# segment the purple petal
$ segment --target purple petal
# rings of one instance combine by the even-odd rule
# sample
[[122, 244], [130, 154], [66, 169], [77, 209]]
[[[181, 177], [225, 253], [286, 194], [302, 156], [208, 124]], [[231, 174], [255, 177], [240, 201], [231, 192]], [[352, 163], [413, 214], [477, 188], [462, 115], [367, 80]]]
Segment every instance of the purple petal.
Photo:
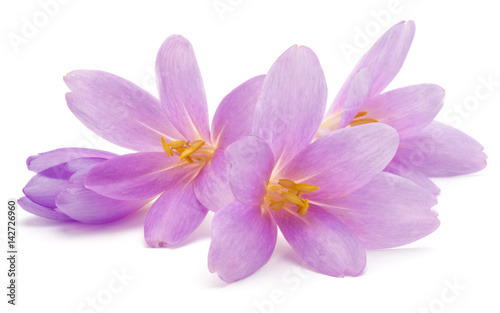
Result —
[[413, 39], [415, 31], [415, 25], [412, 20], [405, 23], [404, 21], [393, 26], [385, 33], [381, 37], [360, 60], [353, 70], [340, 90], [328, 112], [328, 115], [342, 108], [347, 96], [351, 82], [359, 71], [363, 68], [368, 68], [372, 75], [373, 81], [370, 96], [376, 95], [383, 91], [398, 73], [403, 64]]
[[253, 126], [253, 134], [264, 139], [273, 151], [276, 163], [279, 159], [278, 169], [280, 168], [312, 140], [321, 123], [325, 108], [327, 92], [325, 78], [317, 57], [312, 50], [306, 47], [293, 46], [277, 59], [269, 71], [263, 83], [262, 94], [255, 110], [255, 118]]
[[312, 205], [306, 214], [302, 217], [295, 213], [290, 212], [285, 209], [272, 212], [276, 222], [285, 238], [292, 247], [311, 268], [316, 271], [324, 274], [337, 277], [352, 276], [358, 276], [363, 270], [366, 263], [366, 255], [363, 246], [357, 237], [344, 225], [332, 215], [326, 212], [318, 206]]
[[321, 205], [352, 231], [361, 241], [364, 247], [368, 249], [381, 249], [395, 247], [411, 243], [428, 235], [438, 228], [440, 224], [436, 213], [430, 209], [437, 204], [437, 199], [430, 193], [409, 180], [389, 173], [382, 173], [361, 189], [343, 197], [329, 200]]
[[410, 166], [402, 164], [397, 160], [397, 152], [396, 156], [386, 168], [384, 171], [390, 173], [403, 177], [410, 180], [415, 183], [419, 186], [427, 190], [436, 196], [440, 194], [440, 188], [431, 181], [428, 177], [418, 170], [413, 168]]
[[70, 109], [81, 122], [98, 135], [111, 142], [126, 148], [138, 151], [162, 151], [161, 140], [162, 135], [168, 141], [179, 140], [181, 136], [165, 116], [162, 111], [158, 100], [141, 88], [122, 78], [106, 72], [89, 70], [80, 70], [69, 73], [64, 80], [72, 92], [66, 94], [67, 103]]
[[67, 188], [58, 195], [56, 199], [56, 204], [59, 210], [68, 216], [80, 222], [85, 223], [100, 224], [114, 221], [132, 213], [136, 211], [148, 203], [151, 199], [131, 201], [118, 200], [105, 197], [98, 194], [86, 188], [79, 187], [75, 188]]
[[23, 189], [24, 194], [33, 202], [39, 205], [50, 208], [55, 208], [55, 198], [63, 189], [69, 186], [68, 181], [73, 172], [67, 170], [66, 163], [63, 163], [44, 170], [34, 176]]
[[228, 164], [225, 158], [224, 151], [218, 147], [210, 160], [211, 161], [207, 162], [194, 181], [193, 186], [196, 197], [200, 203], [211, 211], [216, 212], [232, 202], [234, 199], [229, 182], [229, 178], [227, 170], [227, 166]]
[[61, 221], [71, 221], [72, 219], [63, 213], [59, 212], [58, 209], [45, 207], [33, 202], [26, 197], [23, 197], [18, 200], [18, 204], [26, 211], [35, 215], [49, 219]]
[[286, 165], [281, 172], [274, 176], [283, 179], [289, 179], [298, 183], [306, 183], [320, 188], [307, 196], [310, 199], [336, 198], [353, 192], [366, 184], [382, 171], [392, 159], [397, 149], [398, 143], [398, 134], [396, 130], [386, 125], [378, 123], [374, 123], [336, 130], [322, 137], [308, 146]]
[[192, 184], [185, 184], [179, 183], [162, 194], [155, 202], [148, 213], [146, 218], [144, 231], [147, 244], [152, 247], [166, 247], [176, 245], [189, 236], [202, 222], [208, 211], [205, 207], [198, 202], [194, 194]]
[[262, 86], [265, 76], [261, 75], [248, 80], [231, 91], [220, 103], [214, 116], [212, 123], [212, 141], [219, 149], [223, 149], [228, 145], [240, 138], [244, 136], [251, 135], [252, 131], [254, 113], [255, 107], [261, 93]]
[[72, 160], [66, 163], [66, 169], [71, 172], [76, 172], [82, 169], [89, 168], [90, 166], [90, 168], [107, 160], [108, 159], [91, 157], [87, 157], [85, 158], [80, 158]]
[[358, 113], [360, 109], [369, 97], [373, 82], [370, 70], [367, 68], [362, 68], [353, 78], [348, 89], [346, 99], [343, 105], [342, 112], [340, 128], [343, 128], [349, 125], [354, 118]]
[[180, 35], [174, 35], [166, 39], [158, 52], [156, 63], [156, 75], [160, 98], [163, 108], [168, 117], [180, 133], [189, 140], [195, 140], [199, 139], [210, 141], [210, 136], [207, 103], [202, 78], [193, 49], [189, 41]]
[[65, 163], [71, 160], [79, 158], [101, 158], [108, 159], [117, 155], [110, 152], [92, 149], [82, 148], [62, 148], [42, 153], [37, 155], [31, 156], [26, 161], [28, 169], [37, 173], [42, 171], [50, 167], [63, 163]]
[[247, 136], [237, 141], [226, 148], [225, 152], [225, 156], [228, 163], [229, 183], [235, 198], [241, 202], [250, 205], [260, 205], [263, 201], [266, 192], [266, 185], [268, 182], [274, 166], [274, 158], [271, 150], [264, 140], [253, 136]]
[[213, 220], [212, 227], [212, 239], [209, 252], [208, 261], [209, 270], [213, 273], [218, 273], [219, 277], [226, 282], [230, 283], [244, 278], [250, 275], [265, 265], [271, 256], [276, 245], [277, 233], [277, 228], [268, 211], [262, 211], [260, 206], [249, 206], [235, 200], [233, 203], [216, 213]]
[[471, 137], [457, 129], [439, 122], [433, 122], [417, 135], [402, 140], [396, 156], [396, 158], [399, 162], [419, 171], [428, 176], [433, 177], [443, 177], [468, 174], [483, 170], [486, 166], [486, 155], [483, 151], [484, 147]]
[[445, 92], [441, 87], [431, 84], [421, 84], [398, 89], [370, 98], [363, 107], [362, 110], [368, 112], [369, 117], [391, 126], [398, 130], [401, 138], [416, 134], [432, 122], [443, 105]]
[[179, 160], [176, 156], [168, 157], [164, 152], [144, 152], [115, 157], [96, 166], [90, 171], [85, 179], [85, 186], [104, 196], [122, 200], [138, 200], [151, 198], [159, 194], [178, 183], [191, 176], [196, 174], [196, 163], [179, 165]]

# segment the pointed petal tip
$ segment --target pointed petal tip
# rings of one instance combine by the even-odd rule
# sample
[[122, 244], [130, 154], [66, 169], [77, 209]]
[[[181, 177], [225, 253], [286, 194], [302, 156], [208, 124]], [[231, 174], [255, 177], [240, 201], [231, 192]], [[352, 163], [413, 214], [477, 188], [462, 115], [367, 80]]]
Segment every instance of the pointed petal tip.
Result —
[[17, 202], [23, 210], [37, 216], [49, 219], [64, 222], [75, 221], [69, 217], [56, 209], [49, 208], [38, 204], [32, 201], [27, 197], [22, 197], [17, 200]]
[[70, 90], [72, 90], [77, 82], [78, 79], [82, 77], [85, 72], [89, 72], [86, 70], [74, 70], [70, 72], [63, 76], [63, 80], [64, 82]]
[[31, 162], [37, 159], [39, 155], [33, 155], [29, 157], [26, 160], [26, 165], [29, 171], [30, 170], [31, 170], [30, 166]]
[[393, 26], [394, 27], [406, 27], [411, 30], [412, 33], [416, 32], [415, 31], [416, 26], [413, 20], [403, 20]]
[[215, 274], [216, 274], [218, 278], [222, 280], [224, 283], [228, 284], [233, 283], [242, 279], [244, 278], [233, 279], [226, 277], [216, 269], [214, 268], [209, 259], [208, 262], [208, 269], [210, 273]]
[[146, 243], [147, 243], [149, 247], [154, 248], [168, 248], [174, 246], [171, 244], [167, 243], [163, 241], [155, 241], [147, 240], [146, 238]]
[[211, 258], [208, 258], [208, 261], [207, 266], [210, 273], [215, 274], [225, 283], [229, 284], [237, 281], [242, 279], [243, 278], [236, 279], [232, 279], [223, 275], [223, 273], [219, 272], [219, 270], [215, 268], [215, 265], [211, 263]]
[[182, 45], [186, 47], [187, 48], [191, 48], [192, 50], [192, 46], [189, 40], [183, 36], [179, 34], [175, 34], [166, 38], [161, 45], [159, 50], [158, 51], [158, 56], [163, 54], [167, 51], [169, 51], [169, 47], [173, 45], [178, 46]]

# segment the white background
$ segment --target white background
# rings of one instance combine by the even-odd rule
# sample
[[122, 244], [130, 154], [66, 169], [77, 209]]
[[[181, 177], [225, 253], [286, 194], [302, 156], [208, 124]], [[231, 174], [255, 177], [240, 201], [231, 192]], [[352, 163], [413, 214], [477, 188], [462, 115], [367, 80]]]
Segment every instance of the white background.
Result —
[[[232, 3], [232, 10], [220, 16], [215, 9], [213, 0], [185, 1], [93, 1], [69, 0], [45, 21], [39, 1], [2, 1], [0, 12], [2, 27], [0, 46], [2, 167], [1, 186], [2, 201], [22, 196], [22, 188], [32, 175], [24, 165], [28, 156], [60, 147], [83, 146], [120, 152], [126, 151], [103, 141], [88, 131], [65, 106], [63, 75], [74, 69], [99, 69], [123, 76], [155, 94], [153, 71], [157, 49], [168, 35], [180, 33], [193, 43], [203, 76], [211, 115], [224, 95], [247, 78], [265, 73], [277, 57], [292, 44], [307, 45], [316, 52], [323, 66], [329, 87], [329, 103], [359, 57], [391, 25], [401, 20], [413, 19], [417, 26], [416, 36], [406, 62], [389, 89], [416, 83], [436, 83], [447, 89], [446, 103], [440, 119], [459, 127], [482, 143], [489, 157], [487, 170], [472, 175], [435, 180], [442, 189], [437, 209], [442, 224], [436, 232], [419, 242], [396, 249], [368, 252], [368, 264], [361, 277], [340, 279], [321, 275], [301, 268], [299, 259], [282, 238], [268, 264], [248, 279], [228, 285], [208, 272], [206, 259], [210, 240], [210, 215], [182, 248], [172, 249], [148, 249], [143, 238], [143, 225], [147, 208], [112, 224], [96, 226], [48, 221], [19, 210], [19, 272], [18, 307], [7, 312], [78, 312], [78, 308], [94, 312], [86, 303], [88, 297], [101, 297], [100, 312], [378, 312], [499, 312], [500, 277], [498, 248], [500, 209], [498, 197], [499, 157], [499, 86], [474, 105], [475, 92], [482, 78], [500, 81], [500, 19], [493, 1], [461, 1], [401, 0], [394, 5], [388, 0], [345, 1], [235, 0], [221, 3]], [[38, 32], [16, 48], [8, 38], [14, 34], [21, 36], [23, 25], [34, 17], [40, 18]], [[340, 45], [353, 45], [358, 28], [368, 34], [364, 44], [358, 43], [359, 52], [347, 59]], [[112, 273], [123, 271], [133, 277], [106, 302], [108, 284], [119, 287]], [[6, 255], [2, 252], [2, 306], [6, 306]], [[2, 251], [5, 246], [5, 210], [2, 210]], [[390, 12], [382, 17], [391, 21], [378, 21], [373, 13]], [[453, 292], [448, 285], [455, 283], [466, 289]]]

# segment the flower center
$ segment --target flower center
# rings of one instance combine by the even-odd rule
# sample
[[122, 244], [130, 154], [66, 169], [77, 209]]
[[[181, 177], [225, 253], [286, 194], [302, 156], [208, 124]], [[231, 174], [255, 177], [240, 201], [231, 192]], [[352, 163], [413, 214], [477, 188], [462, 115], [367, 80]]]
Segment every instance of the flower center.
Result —
[[269, 208], [273, 210], [280, 210], [288, 203], [289, 203], [298, 207], [297, 213], [301, 216], [305, 215], [310, 207], [308, 199], [302, 199], [302, 193], [310, 193], [316, 191], [320, 187], [302, 183], [297, 184], [291, 180], [285, 179], [280, 179], [277, 184], [269, 183], [267, 187], [268, 192], [265, 198], [265, 203], [269, 203]]
[[[341, 124], [341, 120], [342, 112], [338, 113], [330, 116], [324, 119], [321, 124], [315, 136], [314, 140], [316, 140], [332, 131], [339, 129]], [[351, 127], [370, 123], [379, 122], [378, 120], [367, 117], [368, 112], [364, 111], [360, 111], [354, 118], [348, 126]]]
[[356, 115], [349, 125], [350, 127], [361, 125], [370, 123], [379, 122], [379, 121], [374, 119], [365, 117], [368, 113], [364, 111], [361, 111]]
[[163, 149], [167, 156], [174, 156], [174, 154], [179, 156], [180, 161], [185, 161], [188, 163], [192, 163], [196, 161], [203, 163], [207, 162], [211, 157], [214, 151], [208, 147], [204, 147], [206, 141], [198, 140], [191, 142], [183, 140], [174, 141], [167, 143], [162, 136], [161, 138], [162, 144]]

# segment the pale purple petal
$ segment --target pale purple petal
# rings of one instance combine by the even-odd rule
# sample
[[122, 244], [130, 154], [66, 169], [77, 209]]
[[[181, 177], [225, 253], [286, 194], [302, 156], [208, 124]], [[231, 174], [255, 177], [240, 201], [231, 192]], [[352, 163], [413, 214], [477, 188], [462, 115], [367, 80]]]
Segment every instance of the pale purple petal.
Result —
[[250, 205], [260, 205], [263, 201], [266, 191], [266, 185], [269, 181], [270, 176], [273, 170], [274, 162], [273, 154], [271, 150], [264, 140], [254, 136], [247, 136], [237, 141], [229, 146], [225, 149], [225, 155], [228, 165], [229, 183], [235, 198], [241, 202]]
[[162, 135], [168, 141], [178, 140], [182, 138], [161, 110], [159, 101], [145, 90], [122, 78], [106, 72], [91, 70], [78, 70], [68, 74], [64, 79], [71, 92], [66, 94], [67, 103], [69, 108], [82, 123], [98, 135], [111, 142], [126, 148], [138, 151], [162, 151], [161, 140]]
[[223, 149], [228, 145], [240, 138], [244, 136], [251, 135], [252, 131], [254, 113], [255, 107], [261, 93], [262, 86], [265, 76], [261, 75], [248, 80], [234, 89], [221, 101], [213, 118], [212, 125], [212, 141], [219, 149]]
[[210, 135], [207, 103], [202, 79], [193, 48], [188, 40], [178, 34], [167, 38], [158, 52], [156, 62], [156, 75], [160, 98], [161, 103], [165, 112], [170, 120], [180, 133], [188, 140], [196, 140], [201, 139], [206, 141], [210, 141]]
[[416, 134], [432, 122], [443, 106], [445, 93], [443, 89], [437, 85], [431, 84], [421, 84], [417, 85], [409, 86], [387, 92], [369, 99], [362, 108], [362, 111], [369, 112], [367, 116], [393, 127], [400, 133], [400, 137], [402, 138]]
[[382, 249], [395, 247], [411, 243], [428, 235], [438, 228], [439, 223], [436, 212], [430, 209], [437, 204], [437, 199], [429, 192], [407, 179], [388, 173], [381, 173], [369, 183], [357, 191], [343, 197], [328, 200], [320, 204], [352, 231], [360, 240], [366, 249]]
[[362, 68], [353, 78], [349, 87], [347, 94], [346, 99], [343, 105], [342, 112], [340, 128], [344, 128], [350, 124], [368, 98], [370, 94], [373, 82], [371, 73], [368, 68]]
[[272, 149], [278, 169], [280, 168], [312, 140], [321, 123], [325, 108], [327, 92], [324, 74], [317, 57], [312, 50], [306, 47], [292, 46], [282, 55], [275, 62], [267, 74], [262, 87], [262, 94], [255, 110], [255, 118], [253, 128], [253, 134], [264, 139]]
[[320, 188], [307, 196], [310, 199], [323, 199], [339, 197], [350, 193], [365, 185], [384, 169], [392, 159], [397, 149], [399, 140], [397, 131], [389, 126], [378, 123], [373, 123], [334, 131], [317, 140], [308, 146], [286, 165], [281, 172], [274, 176], [280, 179], [289, 179], [297, 183], [306, 183]]
[[222, 280], [229, 283], [242, 279], [250, 275], [267, 263], [273, 252], [276, 244], [277, 234], [277, 228], [268, 211], [262, 211], [260, 206], [250, 206], [237, 201], [235, 201], [215, 214], [212, 225], [212, 238], [208, 258], [208, 264], [210, 272], [217, 273]]
[[21, 197], [23, 198], [18, 199], [18, 204], [26, 211], [35, 215], [49, 219], [60, 221], [72, 221], [72, 219], [63, 213], [59, 212], [58, 209], [45, 207], [33, 202], [26, 197]]
[[136, 200], [147, 199], [155, 196], [195, 174], [196, 174], [196, 163], [179, 165], [179, 158], [175, 156], [169, 157], [164, 152], [145, 152], [131, 154], [115, 157], [96, 166], [89, 172], [85, 180], [85, 186], [104, 196], [122, 200]]
[[[87, 166], [83, 166], [78, 169], [75, 167], [78, 165], [83, 165], [83, 163], [77, 162], [80, 163], [76, 165], [74, 161], [70, 161], [69, 163], [68, 161], [66, 168], [69, 168], [74, 167], [74, 173], [70, 176], [69, 181], [71, 188], [73, 188], [80, 187], [85, 188], [84, 181], [89, 171], [98, 164], [102, 163], [102, 160], [98, 163], [94, 164], [88, 164]], [[90, 163], [90, 161], [87, 162]]]
[[29, 170], [36, 172], [40, 172], [50, 167], [63, 163], [65, 163], [71, 160], [79, 158], [101, 158], [108, 159], [117, 155], [110, 152], [92, 149], [82, 148], [61, 148], [54, 150], [50, 151], [29, 157], [26, 162]]
[[357, 237], [344, 225], [332, 215], [328, 213], [318, 206], [312, 205], [304, 216], [300, 216], [294, 212], [290, 212], [285, 209], [272, 212], [276, 222], [285, 238], [292, 247], [309, 266], [316, 271], [328, 275], [337, 277], [352, 276], [358, 276], [363, 270], [366, 263], [366, 255], [363, 246]]
[[69, 161], [66, 164], [66, 169], [71, 172], [76, 172], [82, 169], [92, 167], [103, 162], [107, 160], [107, 159], [102, 158], [90, 157], [86, 157], [84, 158], [80, 158]]
[[484, 147], [474, 139], [461, 131], [452, 127], [439, 122], [432, 122], [417, 135], [402, 140], [396, 156], [396, 159], [400, 162], [431, 177], [443, 177], [468, 174], [476, 172], [485, 168], [487, 164], [486, 160], [487, 156], [483, 151]]
[[100, 195], [89, 189], [80, 187], [68, 188], [64, 190], [57, 196], [56, 201], [57, 208], [66, 215], [77, 221], [84, 223], [100, 224], [114, 221], [132, 213], [136, 211], [148, 203], [151, 199], [130, 201], [112, 199]]
[[225, 158], [224, 151], [219, 148], [218, 147], [212, 156], [210, 161], [205, 164], [193, 183], [194, 192], [199, 202], [211, 211], [215, 212], [223, 208], [234, 200], [234, 197], [229, 184], [229, 176], [227, 170], [227, 162]]
[[192, 184], [187, 184], [179, 183], [168, 190], [157, 199], [151, 208], [146, 218], [144, 231], [147, 244], [152, 247], [165, 247], [177, 245], [191, 234], [202, 222], [208, 211], [205, 207], [198, 202], [194, 194]]
[[24, 194], [32, 201], [39, 205], [51, 208], [55, 208], [55, 198], [61, 191], [69, 185], [68, 180], [73, 173], [66, 169], [66, 163], [63, 163], [44, 170], [34, 176], [23, 189]]
[[327, 114], [337, 111], [342, 108], [347, 96], [349, 87], [353, 79], [361, 68], [368, 68], [372, 75], [373, 81], [370, 96], [376, 95], [383, 91], [398, 73], [403, 64], [412, 42], [415, 31], [415, 25], [413, 21], [401, 22], [393, 26], [385, 33], [381, 37], [359, 61], [344, 84], [341, 88]]
[[435, 184], [425, 175], [417, 169], [413, 168], [409, 165], [402, 164], [398, 161], [397, 157], [391, 161], [384, 171], [390, 173], [403, 177], [412, 181], [421, 187], [427, 190], [436, 196], [440, 194], [440, 188]]

